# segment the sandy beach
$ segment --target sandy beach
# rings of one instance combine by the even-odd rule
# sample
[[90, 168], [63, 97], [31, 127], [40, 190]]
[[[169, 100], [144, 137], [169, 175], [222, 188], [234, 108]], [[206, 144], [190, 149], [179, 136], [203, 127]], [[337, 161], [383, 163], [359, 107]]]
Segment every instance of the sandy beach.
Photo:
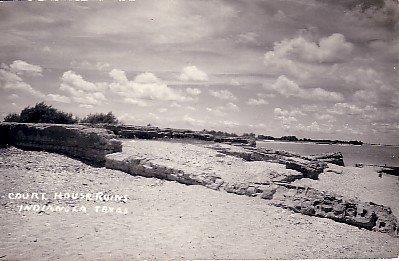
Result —
[[[15, 148], [1, 149], [0, 177], [1, 191], [1, 232], [0, 257], [8, 259], [51, 259], [74, 260], [92, 259], [111, 260], [135, 259], [270, 259], [331, 258], [390, 258], [398, 256], [399, 240], [386, 234], [374, 232], [322, 218], [307, 216], [265, 204], [265, 200], [218, 191], [195, 185], [189, 186], [169, 181], [133, 176], [119, 171], [92, 167], [81, 162], [64, 156], [45, 152], [23, 151]], [[60, 213], [52, 212], [18, 211], [18, 205], [35, 202], [43, 205], [43, 200], [11, 200], [6, 196], [11, 192], [43, 192], [50, 198], [44, 203], [74, 206], [86, 205], [87, 212]], [[127, 195], [127, 202], [99, 202], [80, 200], [51, 199], [51, 195], [58, 192], [76, 192], [95, 193], [100, 192], [116, 195]], [[128, 214], [95, 212], [96, 205], [127, 209]], [[348, 179], [356, 179], [354, 168], [347, 172], [345, 167], [342, 176]], [[329, 178], [323, 179], [323, 173], [318, 181], [311, 181], [315, 184], [334, 185]], [[373, 170], [365, 169], [360, 171], [370, 172]], [[397, 194], [393, 194], [393, 199], [397, 198]]]

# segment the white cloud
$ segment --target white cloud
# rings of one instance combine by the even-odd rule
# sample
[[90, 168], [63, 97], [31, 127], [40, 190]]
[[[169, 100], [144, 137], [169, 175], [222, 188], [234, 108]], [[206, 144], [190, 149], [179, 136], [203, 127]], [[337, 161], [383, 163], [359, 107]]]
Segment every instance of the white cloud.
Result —
[[73, 101], [81, 104], [92, 105], [96, 105], [106, 101], [107, 100], [104, 94], [105, 85], [101, 83], [93, 83], [86, 80], [80, 75], [72, 71], [68, 71], [63, 73], [61, 80], [60, 90], [64, 91], [69, 94]]
[[110, 64], [106, 62], [90, 62], [86, 60], [81, 61], [79, 62], [75, 60], [71, 62], [71, 67], [77, 69], [89, 70], [106, 71], [110, 66]]
[[82, 76], [72, 71], [68, 71], [64, 72], [61, 78], [62, 82], [62, 84], [71, 86], [77, 90], [79, 90], [87, 92], [92, 92], [99, 91], [103, 89], [101, 86], [85, 80]]
[[328, 112], [332, 114], [345, 115], [362, 115], [360, 114], [375, 112], [377, 109], [374, 107], [369, 105], [362, 108], [354, 104], [344, 103], [336, 103], [333, 108], [328, 110]]
[[240, 85], [240, 82], [236, 79], [231, 79], [230, 82], [231, 85], [238, 86]]
[[275, 42], [273, 50], [266, 53], [264, 57], [264, 64], [266, 65], [269, 72], [289, 74], [300, 79], [307, 79], [311, 76], [323, 73], [328, 73], [328, 70], [325, 72], [320, 65], [341, 62], [350, 59], [350, 54], [353, 48], [353, 44], [346, 41], [344, 35], [336, 33], [320, 39], [318, 43], [307, 39], [302, 36], [291, 39], [286, 39], [280, 42]]
[[228, 126], [231, 127], [236, 127], [241, 125], [236, 121], [227, 120], [223, 120], [223, 121], [218, 122], [222, 125]]
[[296, 129], [308, 132], [320, 132], [322, 131], [321, 127], [317, 121], [313, 121], [311, 124], [307, 125], [299, 124], [296, 128]]
[[280, 120], [280, 121], [284, 128], [292, 128], [292, 126], [291, 125], [297, 122], [298, 122], [298, 117], [305, 116], [307, 115], [301, 111], [297, 109], [291, 110], [291, 111], [276, 107], [274, 110], [274, 118]]
[[149, 100], [172, 101], [185, 101], [189, 99], [179, 92], [167, 86], [161, 79], [157, 78], [154, 74], [147, 72], [137, 75], [133, 81], [128, 80], [124, 71], [116, 69], [113, 69], [109, 74], [114, 80], [110, 85], [110, 90], [124, 97], [133, 98], [137, 100]]
[[181, 108], [182, 106], [182, 105], [176, 102], [172, 102], [174, 103], [171, 103], [170, 107], [175, 108]]
[[129, 82], [124, 71], [122, 70], [116, 69], [114, 69], [110, 71], [109, 74], [113, 79], [119, 83], [123, 83], [125, 84]]
[[280, 94], [286, 97], [293, 97], [312, 100], [327, 101], [335, 102], [344, 100], [341, 93], [327, 91], [321, 88], [305, 89], [301, 88], [295, 81], [291, 80], [284, 75], [281, 75], [273, 84], [269, 86], [265, 86], [266, 89], [270, 89], [275, 91]]
[[259, 93], [258, 92], [257, 97], [262, 98], [275, 98], [276, 96], [276, 94], [272, 93], [266, 93], [268, 94], [263, 93]]
[[355, 99], [355, 100], [368, 102], [369, 103], [375, 103], [379, 100], [378, 99], [377, 95], [375, 91], [363, 90], [359, 90], [355, 92], [353, 96]]
[[252, 106], [256, 106], [268, 104], [268, 102], [262, 98], [256, 98], [258, 99], [252, 98], [248, 100], [247, 103], [248, 105]]
[[183, 121], [189, 124], [189, 125], [196, 126], [200, 126], [204, 125], [205, 122], [202, 120], [196, 119], [188, 115], [184, 115], [183, 117]]
[[110, 64], [105, 62], [97, 62], [96, 65], [95, 65], [98, 70], [103, 71], [109, 68], [110, 66]]
[[382, 74], [378, 72], [372, 68], [359, 68], [352, 70], [348, 71], [347, 68], [338, 68], [336, 69], [341, 76], [347, 85], [348, 84], [365, 89], [381, 89], [383, 90], [388, 88], [387, 84], [384, 81]]
[[145, 107], [149, 106], [148, 102], [141, 100], [139, 100], [132, 98], [127, 97], [127, 98], [122, 99], [127, 103], [139, 106], [140, 107]]
[[306, 114], [297, 109], [289, 111], [287, 110], [282, 109], [278, 107], [277, 106], [274, 110], [274, 114], [278, 116], [305, 116]]
[[231, 102], [229, 102], [226, 106], [222, 107], [226, 110], [237, 112], [240, 111], [239, 105], [238, 107], [236, 104], [235, 104]]
[[40, 91], [38, 91], [31, 87], [31, 85], [27, 83], [18, 75], [14, 72], [10, 71], [8, 67], [4, 66], [4, 69], [0, 69], [0, 88], [6, 90], [14, 92], [19, 92], [29, 94], [36, 97], [41, 98], [44, 96]]
[[214, 115], [219, 117], [223, 117], [233, 112], [238, 112], [240, 111], [240, 107], [237, 105], [231, 102], [230, 102], [223, 106], [218, 106], [213, 108], [209, 107], [206, 108], [206, 110]]
[[193, 96], [197, 96], [201, 94], [201, 90], [200, 90], [196, 88], [186, 88], [186, 92], [189, 94]]
[[237, 100], [237, 97], [233, 95], [234, 94], [227, 90], [221, 90], [219, 91], [209, 91], [210, 95], [211, 95], [215, 97], [224, 100], [228, 100], [233, 101]]
[[199, 69], [195, 66], [188, 66], [184, 68], [183, 68], [182, 72], [179, 77], [180, 80], [187, 81], [205, 81], [209, 80], [209, 78], [207, 74]]
[[156, 84], [161, 83], [161, 80], [152, 73], [148, 72], [144, 72], [137, 75], [134, 80], [135, 83], [148, 84], [152, 84], [152, 83]]
[[238, 42], [245, 43], [257, 43], [257, 38], [260, 36], [257, 33], [253, 32], [246, 32], [248, 33], [243, 33], [238, 35], [237, 40], [238, 38]]
[[222, 110], [225, 108], [220, 106], [215, 108], [207, 107], [206, 110], [216, 116], [221, 117], [223, 117], [228, 114]]
[[275, 42], [273, 51], [270, 51], [265, 54], [265, 63], [268, 63], [268, 59], [281, 58], [286, 58], [290, 60], [296, 60], [301, 62], [310, 63], [335, 62], [347, 59], [353, 48], [353, 44], [346, 41], [344, 35], [336, 33], [327, 37], [321, 38], [318, 43], [310, 41], [301, 36], [293, 39], [287, 39], [280, 42]]
[[16, 94], [10, 94], [7, 98], [11, 100], [16, 100], [20, 98], [20, 96]]
[[48, 94], [47, 93], [46, 98], [52, 101], [60, 102], [65, 103], [70, 103], [71, 101], [71, 99], [69, 97], [57, 94]]
[[24, 61], [20, 60], [14, 60], [10, 65], [10, 70], [18, 74], [25, 74], [38, 75], [42, 75], [42, 72], [43, 70], [41, 66], [30, 64]]
[[79, 107], [82, 108], [90, 109], [94, 107], [93, 105], [89, 104], [79, 104]]
[[322, 114], [316, 113], [315, 115], [316, 119], [321, 120], [323, 120], [329, 122], [335, 122], [336, 120], [337, 119], [333, 116], [329, 114]]

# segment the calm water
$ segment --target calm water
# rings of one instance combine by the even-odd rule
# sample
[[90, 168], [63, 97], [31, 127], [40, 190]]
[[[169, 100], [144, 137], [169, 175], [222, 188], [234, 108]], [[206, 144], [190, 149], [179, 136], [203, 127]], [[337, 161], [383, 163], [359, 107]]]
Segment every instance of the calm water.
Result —
[[326, 144], [304, 143], [287, 142], [265, 141], [257, 141], [257, 146], [277, 150], [282, 150], [303, 155], [321, 154], [325, 153], [340, 152], [343, 154], [344, 160], [346, 166], [353, 166], [357, 163], [383, 165], [385, 164], [389, 166], [399, 166], [399, 146], [381, 146], [367, 145], [358, 146], [348, 145]]

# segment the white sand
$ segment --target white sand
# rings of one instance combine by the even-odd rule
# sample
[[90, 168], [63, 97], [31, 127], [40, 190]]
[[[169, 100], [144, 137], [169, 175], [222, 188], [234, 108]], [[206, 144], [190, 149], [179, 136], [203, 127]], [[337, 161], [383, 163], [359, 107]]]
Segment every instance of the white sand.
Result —
[[[0, 255], [8, 259], [54, 259], [59, 258], [64, 260], [93, 259], [98, 258], [111, 260], [155, 258], [166, 259], [174, 258], [195, 259], [255, 259], [282, 258], [287, 259], [310, 258], [380, 258], [397, 257], [399, 250], [399, 239], [380, 233], [368, 231], [327, 219], [306, 216], [266, 205], [264, 200], [215, 191], [199, 186], [187, 186], [173, 182], [131, 176], [118, 171], [90, 167], [78, 161], [59, 155], [42, 152], [28, 152], [13, 149], [0, 152], [0, 177], [1, 191], [0, 228], [1, 234]], [[40, 214], [32, 212], [17, 213], [16, 202], [11, 202], [5, 196], [10, 192], [37, 192], [52, 193], [58, 191], [96, 192], [105, 191], [111, 194], [128, 194], [129, 198], [127, 203], [108, 203], [109, 206], [126, 206], [130, 214], [124, 215], [93, 213], [88, 214], [80, 213], [68, 214], [52, 213]], [[90, 202], [86, 206], [92, 206], [96, 203]]]

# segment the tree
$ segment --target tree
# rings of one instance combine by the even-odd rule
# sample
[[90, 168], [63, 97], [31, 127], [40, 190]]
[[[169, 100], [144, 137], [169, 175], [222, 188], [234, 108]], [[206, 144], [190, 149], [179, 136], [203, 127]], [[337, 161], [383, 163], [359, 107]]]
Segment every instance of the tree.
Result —
[[108, 112], [107, 114], [101, 113], [90, 114], [81, 120], [82, 123], [101, 124], [101, 123], [106, 124], [118, 124], [118, 119], [114, 116], [112, 112]]
[[11, 113], [7, 115], [4, 119], [5, 122], [19, 122], [20, 120], [20, 116], [16, 113]]

